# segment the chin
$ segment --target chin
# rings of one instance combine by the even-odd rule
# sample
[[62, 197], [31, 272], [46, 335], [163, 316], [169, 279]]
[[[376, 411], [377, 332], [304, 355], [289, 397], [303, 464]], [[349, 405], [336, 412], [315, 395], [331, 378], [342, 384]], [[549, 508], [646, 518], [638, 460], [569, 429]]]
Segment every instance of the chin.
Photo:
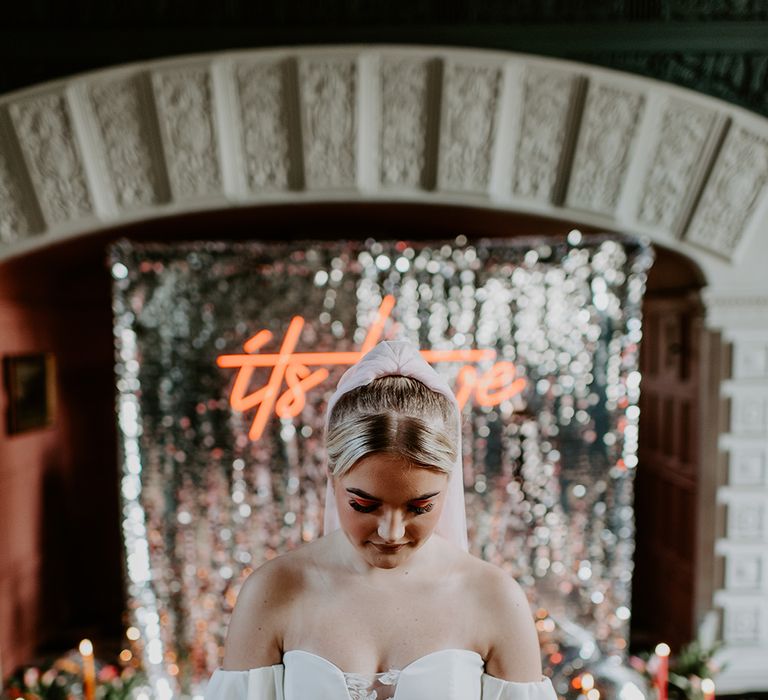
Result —
[[365, 558], [371, 565], [381, 569], [391, 569], [396, 568], [407, 562], [410, 558], [413, 551], [412, 545], [406, 544], [394, 551], [390, 552], [383, 551], [374, 544], [369, 542], [365, 546]]
[[385, 570], [390, 570], [396, 568], [404, 562], [382, 562], [371, 562], [371, 564], [377, 568]]

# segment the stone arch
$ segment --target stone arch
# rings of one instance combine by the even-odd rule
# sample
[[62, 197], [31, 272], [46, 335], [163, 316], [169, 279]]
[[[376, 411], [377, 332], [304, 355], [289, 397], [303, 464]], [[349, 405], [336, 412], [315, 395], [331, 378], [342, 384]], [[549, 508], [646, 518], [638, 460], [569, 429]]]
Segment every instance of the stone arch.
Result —
[[649, 237], [694, 259], [710, 279], [730, 277], [744, 286], [744, 269], [734, 276], [735, 265], [767, 250], [758, 233], [768, 218], [768, 121], [725, 103], [671, 85], [585, 65], [518, 54], [474, 50], [407, 47], [338, 47], [263, 50], [203, 55], [124, 66], [73, 77], [4, 96], [0, 101], [0, 259], [97, 229], [184, 212], [272, 203], [393, 200], [461, 204], [554, 217]]

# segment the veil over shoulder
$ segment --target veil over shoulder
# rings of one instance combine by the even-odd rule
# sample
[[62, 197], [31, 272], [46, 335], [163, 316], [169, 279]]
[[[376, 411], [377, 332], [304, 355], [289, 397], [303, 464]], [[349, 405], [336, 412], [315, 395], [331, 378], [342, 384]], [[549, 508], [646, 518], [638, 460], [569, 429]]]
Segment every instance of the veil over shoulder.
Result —
[[[467, 552], [468, 546], [464, 493], [461, 440], [461, 415], [457, 400], [447, 381], [425, 361], [417, 347], [407, 341], [382, 341], [345, 372], [339, 382], [336, 390], [329, 400], [326, 415], [326, 429], [333, 407], [344, 394], [358, 387], [366, 385], [375, 379], [386, 376], [405, 376], [418, 380], [431, 389], [447, 397], [454, 407], [457, 435], [457, 456], [450, 479], [448, 493], [441, 516], [435, 532]], [[340, 526], [331, 484], [329, 479], [326, 491], [324, 525], [324, 535], [337, 530]]]

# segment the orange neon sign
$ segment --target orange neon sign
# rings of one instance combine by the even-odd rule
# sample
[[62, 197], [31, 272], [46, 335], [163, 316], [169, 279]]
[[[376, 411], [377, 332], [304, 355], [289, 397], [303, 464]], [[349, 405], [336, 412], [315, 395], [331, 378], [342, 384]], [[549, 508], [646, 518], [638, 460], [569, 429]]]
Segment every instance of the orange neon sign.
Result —
[[[261, 330], [243, 344], [244, 354], [221, 355], [217, 359], [218, 366], [224, 368], [239, 368], [230, 395], [230, 404], [235, 410], [244, 412], [259, 406], [248, 434], [251, 440], [259, 440], [272, 413], [282, 418], [297, 416], [305, 406], [307, 392], [319, 385], [330, 375], [324, 365], [353, 365], [377, 344], [396, 301], [391, 294], [383, 298], [374, 321], [359, 351], [343, 352], [294, 352], [306, 319], [297, 315], [290, 321], [278, 353], [260, 354], [260, 350], [272, 340], [273, 334], [267, 330]], [[481, 374], [472, 365], [465, 365], [458, 374], [456, 392], [458, 403], [462, 409], [473, 393], [477, 404], [485, 406], [494, 406], [522, 392], [527, 384], [525, 378], [516, 378], [517, 371], [513, 363], [501, 360]], [[452, 362], [474, 363], [496, 358], [495, 350], [466, 350], [422, 350], [421, 355], [429, 363]], [[256, 367], [273, 367], [267, 383], [256, 391], [248, 391]], [[287, 389], [281, 393], [285, 381]]]

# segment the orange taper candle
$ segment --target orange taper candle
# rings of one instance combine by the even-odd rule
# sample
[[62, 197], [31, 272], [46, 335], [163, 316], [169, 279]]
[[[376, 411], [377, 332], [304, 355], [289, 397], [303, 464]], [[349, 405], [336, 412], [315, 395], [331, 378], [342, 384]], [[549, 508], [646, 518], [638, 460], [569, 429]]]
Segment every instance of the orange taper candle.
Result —
[[82, 659], [84, 696], [85, 700], [95, 700], [95, 689], [96, 685], [95, 668], [95, 661], [93, 651], [93, 646], [90, 640], [84, 639], [80, 642], [79, 649]]
[[668, 694], [669, 655], [670, 653], [670, 647], [664, 643], [659, 643], [654, 650], [659, 662], [656, 677], [656, 683], [658, 691], [658, 700], [667, 700]]

